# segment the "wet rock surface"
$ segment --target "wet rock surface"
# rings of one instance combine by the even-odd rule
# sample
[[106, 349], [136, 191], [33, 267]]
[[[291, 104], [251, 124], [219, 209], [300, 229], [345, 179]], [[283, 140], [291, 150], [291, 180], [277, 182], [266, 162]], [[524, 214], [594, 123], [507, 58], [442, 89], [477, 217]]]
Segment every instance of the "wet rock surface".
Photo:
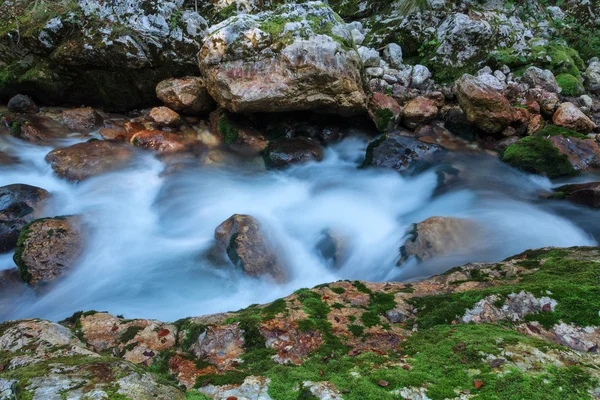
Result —
[[128, 148], [116, 142], [110, 141], [93, 140], [86, 142], [76, 144], [65, 148], [53, 150], [46, 156], [46, 160], [58, 176], [63, 177], [71, 181], [79, 181], [104, 173], [125, 167], [133, 155], [132, 151]]
[[274, 250], [268, 242], [267, 238], [258, 221], [253, 217], [246, 215], [235, 214], [220, 225], [215, 230], [215, 239], [219, 247], [226, 252], [229, 258], [234, 265], [241, 268], [247, 275], [256, 277], [265, 276], [269, 276], [277, 282], [282, 282], [286, 280], [286, 272], [282, 261], [279, 256]]
[[42, 281], [51, 281], [65, 274], [75, 263], [82, 252], [84, 239], [81, 230], [81, 222], [79, 217], [71, 216], [36, 220], [25, 227], [20, 233], [14, 258], [22, 278], [26, 282], [32, 284]]
[[439, 160], [446, 152], [445, 148], [437, 144], [428, 143], [406, 136], [391, 133], [383, 136], [369, 144], [364, 165], [369, 166], [388, 168], [392, 168], [400, 172], [409, 172], [426, 168], [434, 162]]
[[299, 137], [297, 138], [286, 138], [277, 140], [270, 143], [265, 150], [265, 164], [271, 168], [279, 168], [295, 164], [313, 161], [321, 161], [323, 157], [323, 149], [319, 144], [309, 139]]
[[0, 252], [4, 252], [12, 249], [16, 246], [19, 235], [22, 229], [30, 222], [43, 216], [44, 208], [50, 196], [50, 193], [41, 188], [23, 184], [15, 184], [1, 187], [0, 188]]

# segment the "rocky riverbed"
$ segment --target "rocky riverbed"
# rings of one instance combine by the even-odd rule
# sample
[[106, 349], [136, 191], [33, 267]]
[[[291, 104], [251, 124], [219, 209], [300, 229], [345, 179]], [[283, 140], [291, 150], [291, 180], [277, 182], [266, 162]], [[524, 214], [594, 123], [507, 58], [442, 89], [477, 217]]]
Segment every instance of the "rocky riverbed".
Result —
[[0, 9], [0, 399], [314, 399], [600, 399], [598, 347], [600, 343], [599, 267], [600, 209], [600, 3], [596, 1], [435, 1], [227, 2], [132, 0], [7, 0]]

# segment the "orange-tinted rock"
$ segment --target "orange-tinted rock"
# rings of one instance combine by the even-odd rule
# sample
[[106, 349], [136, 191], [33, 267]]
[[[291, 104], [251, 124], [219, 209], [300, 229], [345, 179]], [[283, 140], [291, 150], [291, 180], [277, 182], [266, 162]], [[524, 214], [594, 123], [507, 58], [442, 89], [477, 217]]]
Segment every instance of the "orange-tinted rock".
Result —
[[552, 120], [554, 124], [585, 134], [589, 133], [596, 128], [596, 124], [572, 103], [565, 102], [561, 104], [554, 114]]
[[47, 154], [45, 158], [57, 175], [72, 181], [80, 181], [90, 177], [125, 167], [130, 160], [133, 154], [131, 150], [126, 146], [113, 141], [94, 140], [86, 142], [80, 143], [64, 148], [54, 150]]
[[154, 107], [148, 115], [150, 119], [160, 126], [167, 127], [178, 127], [181, 123], [181, 119], [178, 113], [174, 111], [167, 107]]
[[438, 108], [434, 100], [424, 97], [419, 96], [409, 101], [404, 105], [403, 116], [404, 124], [410, 128], [413, 128], [431, 121], [437, 116]]
[[545, 126], [545, 121], [541, 115], [537, 114], [538, 115], [533, 115], [529, 121], [527, 128], [527, 135], [531, 135], [540, 130]]
[[157, 130], [145, 131], [140, 131], [134, 134], [131, 139], [131, 142], [134, 146], [156, 151], [160, 154], [176, 152], [186, 150], [188, 146], [188, 142], [178, 134], [170, 133]]
[[229, 325], [215, 326], [209, 327], [199, 337], [198, 342], [193, 345], [193, 351], [196, 356], [209, 362], [214, 365], [221, 371], [229, 370], [233, 368], [242, 361], [240, 357], [244, 352], [244, 331], [240, 329], [239, 324], [231, 324]]
[[456, 81], [454, 89], [460, 105], [466, 115], [468, 121], [487, 133], [494, 134], [502, 132], [505, 128], [513, 122], [513, 113], [509, 101], [504, 97], [502, 93], [480, 81], [476, 77], [466, 74]]

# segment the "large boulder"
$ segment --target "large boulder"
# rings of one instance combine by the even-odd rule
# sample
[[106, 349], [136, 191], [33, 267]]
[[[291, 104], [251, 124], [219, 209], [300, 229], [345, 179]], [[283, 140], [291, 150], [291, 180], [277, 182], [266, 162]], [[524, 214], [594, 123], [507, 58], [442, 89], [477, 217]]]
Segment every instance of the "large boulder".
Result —
[[17, 243], [17, 249], [14, 255], [14, 260], [18, 267], [22, 279], [29, 284], [35, 284], [41, 281], [51, 281], [65, 274], [75, 264], [83, 249], [83, 236], [81, 231], [79, 218], [75, 216], [42, 219], [37, 220], [28, 225], [22, 230]]
[[78, 108], [62, 111], [62, 118], [63, 122], [70, 130], [78, 132], [87, 132], [92, 130], [103, 121], [100, 116], [92, 107], [86, 107], [82, 108]]
[[45, 160], [49, 163], [56, 174], [71, 181], [80, 181], [90, 177], [121, 168], [127, 165], [133, 154], [127, 146], [111, 141], [92, 140], [87, 142], [76, 144], [65, 148], [53, 150], [45, 156]]
[[10, 112], [21, 113], [27, 113], [34, 114], [39, 112], [39, 108], [35, 103], [29, 96], [18, 94], [10, 99], [8, 102], [8, 109]]
[[447, 152], [444, 147], [436, 144], [426, 143], [411, 137], [394, 134], [388, 134], [382, 136], [369, 144], [363, 166], [371, 166], [387, 168], [392, 168], [400, 172], [418, 170], [428, 166], [433, 162], [435, 162]]
[[46, 201], [50, 195], [47, 191], [41, 188], [24, 184], [14, 184], [0, 187], [0, 252], [8, 251], [15, 247], [21, 230], [30, 222], [41, 217]]
[[312, 110], [350, 115], [365, 112], [366, 100], [361, 78], [361, 60], [354, 46], [352, 36], [348, 28], [330, 8], [320, 2], [308, 2], [303, 4], [285, 4], [274, 10], [253, 15], [249, 14], [236, 15], [210, 28], [199, 55], [199, 65], [209, 93], [223, 107], [233, 112], [270, 112]]
[[432, 217], [413, 225], [408, 239], [401, 249], [401, 256], [400, 263], [410, 257], [414, 257], [419, 261], [424, 261], [435, 257], [448, 255], [465, 250], [473, 241], [477, 236], [479, 229], [477, 224], [472, 221], [466, 219], [447, 217]]
[[560, 105], [554, 114], [552, 120], [554, 124], [582, 133], [587, 134], [596, 128], [596, 124], [579, 109], [573, 103], [565, 102]]
[[293, 164], [297, 164], [312, 161], [321, 161], [323, 157], [323, 149], [317, 142], [303, 137], [297, 137], [295, 138], [285, 138], [273, 141], [269, 143], [264, 152], [265, 164], [270, 168], [278, 168], [287, 166]]
[[498, 91], [471, 75], [465, 74], [455, 82], [454, 89], [460, 105], [466, 115], [468, 121], [483, 131], [492, 134], [496, 134], [501, 132], [513, 122], [513, 115], [509, 101]]
[[171, 78], [160, 82], [156, 88], [156, 95], [166, 106], [178, 112], [189, 114], [205, 114], [214, 109], [215, 103], [206, 89], [203, 78], [190, 76], [182, 78]]
[[558, 84], [556, 79], [553, 73], [549, 70], [545, 70], [532, 66], [527, 69], [524, 73], [522, 78], [524, 82], [528, 84], [532, 87], [539, 87], [549, 92], [557, 93], [561, 93], [561, 88]]
[[142, 0], [138, 1], [118, 0], [107, 2], [97, 0], [64, 2], [45, 2], [42, 8], [36, 0], [24, 0], [16, 2], [1, 2], [0, 9], [3, 28], [0, 33], [0, 103], [19, 93], [26, 94], [43, 103], [101, 106], [106, 109], [124, 111], [155, 103], [155, 88], [158, 82], [173, 76], [185, 76], [197, 71], [196, 58], [208, 22], [195, 9], [199, 3], [178, 0]]
[[244, 273], [250, 276], [259, 277], [269, 276], [278, 282], [284, 282], [287, 278], [287, 274], [280, 258], [268, 242], [264, 232], [256, 219], [251, 216], [238, 214], [234, 214], [215, 229], [215, 239], [219, 248], [225, 250], [229, 258], [234, 264], [242, 269]]

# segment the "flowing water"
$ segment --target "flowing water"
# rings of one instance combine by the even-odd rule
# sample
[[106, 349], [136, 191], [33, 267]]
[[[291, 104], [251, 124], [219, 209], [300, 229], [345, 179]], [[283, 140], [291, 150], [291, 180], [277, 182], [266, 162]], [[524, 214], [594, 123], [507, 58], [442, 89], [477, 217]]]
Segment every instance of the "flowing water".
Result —
[[[367, 139], [349, 138], [327, 149], [324, 161], [297, 166], [283, 171], [263, 171], [239, 167], [190, 167], [173, 174], [162, 174], [165, 165], [149, 153], [140, 152], [134, 165], [127, 169], [98, 176], [74, 185], [55, 176], [43, 158], [51, 148], [33, 145], [8, 137], [0, 138], [0, 150], [7, 150], [21, 159], [20, 164], [0, 167], [0, 185], [24, 183], [44, 188], [54, 194], [48, 215], [82, 214], [87, 232], [86, 250], [78, 263], [66, 277], [53, 285], [36, 291], [28, 288], [10, 298], [9, 306], [0, 312], [0, 320], [30, 317], [62, 319], [79, 310], [102, 310], [127, 317], [152, 318], [171, 321], [184, 317], [238, 309], [254, 303], [263, 303], [289, 294], [294, 290], [340, 279], [389, 280], [408, 280], [430, 275], [469, 261], [497, 261], [527, 249], [545, 246], [595, 245], [600, 233], [597, 223], [600, 212], [563, 202], [540, 199], [538, 194], [554, 186], [549, 180], [516, 172], [491, 157], [468, 155], [456, 158], [455, 164], [466, 173], [464, 178], [444, 193], [436, 193], [437, 177], [434, 169], [406, 178], [391, 170], [357, 168], [367, 145]], [[282, 285], [246, 277], [233, 267], [216, 267], [209, 262], [206, 253], [213, 243], [214, 228], [234, 213], [251, 214], [259, 220], [291, 272], [291, 282]], [[479, 222], [486, 230], [467, 252], [417, 265], [414, 260], [397, 267], [398, 251], [411, 224], [435, 215], [465, 217]], [[326, 229], [339, 233], [344, 239], [345, 256], [339, 269], [332, 269], [315, 248]], [[0, 269], [13, 268], [12, 253], [0, 255]], [[64, 146], [84, 139], [70, 139], [59, 144]], [[580, 181], [599, 179], [592, 176], [581, 176]]]

